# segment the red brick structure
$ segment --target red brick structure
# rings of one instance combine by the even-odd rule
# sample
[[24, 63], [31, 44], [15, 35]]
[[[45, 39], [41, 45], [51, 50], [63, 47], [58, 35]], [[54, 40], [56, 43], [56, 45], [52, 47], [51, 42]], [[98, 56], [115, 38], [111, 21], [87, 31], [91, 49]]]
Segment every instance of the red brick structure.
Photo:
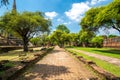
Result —
[[108, 38], [104, 39], [103, 43], [103, 47], [118, 48], [120, 48], [120, 37], [116, 37], [112, 38]]

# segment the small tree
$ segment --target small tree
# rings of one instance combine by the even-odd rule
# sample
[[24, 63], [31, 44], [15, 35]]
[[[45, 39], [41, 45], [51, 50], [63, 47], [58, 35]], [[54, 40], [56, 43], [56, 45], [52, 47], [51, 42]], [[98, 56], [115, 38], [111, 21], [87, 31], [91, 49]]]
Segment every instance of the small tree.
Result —
[[96, 47], [102, 47], [103, 45], [103, 38], [104, 40], [103, 36], [97, 36], [93, 38], [92, 37], [91, 43]]
[[68, 38], [66, 33], [61, 31], [62, 30], [57, 30], [53, 32], [50, 36], [51, 42], [54, 44], [56, 44], [60, 46], [60, 47], [64, 47], [65, 42], [66, 44], [67, 38]]
[[80, 41], [81, 42], [83, 47], [87, 47], [91, 40], [95, 35], [94, 32], [86, 30], [81, 30], [79, 34], [80, 36], [79, 35]]
[[62, 25], [58, 25], [56, 29], [59, 30], [63, 31], [61, 32], [69, 33], [70, 31], [65, 25], [61, 24]]
[[0, 18], [0, 22], [2, 22], [4, 26], [3, 28], [5, 29], [9, 29], [15, 32], [19, 35], [20, 35], [23, 40], [23, 45], [25, 53], [27, 50], [28, 52], [28, 43], [31, 38], [35, 35], [36, 35], [42, 31], [42, 32], [49, 31], [49, 27], [51, 24], [52, 23], [48, 20], [46, 20], [41, 12], [28, 12], [18, 13], [14, 13], [14, 14], [10, 12], [7, 13]]
[[107, 37], [109, 38], [113, 38], [118, 36], [116, 35], [114, 35], [112, 34]]
[[30, 41], [34, 46], [36, 46], [40, 45], [40, 41], [41, 41], [40, 37], [33, 37], [35, 38], [31, 38]]

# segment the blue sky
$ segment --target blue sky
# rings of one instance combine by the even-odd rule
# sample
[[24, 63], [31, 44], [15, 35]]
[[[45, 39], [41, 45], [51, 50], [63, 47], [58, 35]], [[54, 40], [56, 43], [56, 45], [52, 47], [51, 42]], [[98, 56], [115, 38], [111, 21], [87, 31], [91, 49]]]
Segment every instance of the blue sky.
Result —
[[[52, 31], [55, 30], [56, 26], [60, 24], [64, 24], [69, 28], [71, 32], [79, 32], [80, 30], [81, 29], [79, 24], [81, 19], [84, 15], [84, 13], [92, 7], [100, 6], [105, 5], [111, 2], [113, 0], [16, 0], [17, 2], [17, 9], [19, 12], [28, 11], [40, 11], [45, 13], [46, 18], [50, 18], [52, 21]], [[10, 2], [10, 3], [7, 7], [9, 8], [4, 7], [4, 6], [0, 8], [0, 15], [3, 15], [4, 13], [5, 12], [11, 10], [12, 6], [12, 4], [13, 0], [9, 0]], [[119, 33], [115, 30], [111, 29], [109, 32], [111, 33], [109, 34], [117, 34]], [[107, 34], [103, 32], [104, 31], [102, 30], [101, 29], [99, 34]]]

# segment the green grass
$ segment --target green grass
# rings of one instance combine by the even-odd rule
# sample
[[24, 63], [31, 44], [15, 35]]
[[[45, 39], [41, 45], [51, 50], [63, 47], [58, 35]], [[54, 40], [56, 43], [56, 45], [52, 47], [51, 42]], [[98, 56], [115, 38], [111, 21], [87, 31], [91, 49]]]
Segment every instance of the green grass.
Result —
[[107, 56], [120, 59], [120, 50], [113, 49], [109, 48], [89, 48], [77, 47], [72, 48], [75, 49], [86, 51], [93, 53]]
[[[19, 55], [22, 53], [24, 53], [22, 49], [17, 49], [19, 50], [8, 51], [10, 52], [0, 54], [0, 61], [3, 60], [17, 61], [21, 60], [19, 59]], [[25, 54], [28, 54], [26, 55], [30, 57], [28, 58], [31, 58], [35, 56], [31, 53], [35, 53], [33, 52], [28, 52]], [[34, 51], [40, 51], [40, 47], [36, 47], [38, 48], [33, 48]]]
[[109, 72], [119, 77], [120, 77], [120, 67], [117, 66], [109, 63], [105, 61], [92, 57], [88, 56], [84, 54], [73, 51], [74, 50], [66, 49], [69, 51], [77, 55], [78, 56], [83, 56], [85, 59], [94, 61], [97, 65]]

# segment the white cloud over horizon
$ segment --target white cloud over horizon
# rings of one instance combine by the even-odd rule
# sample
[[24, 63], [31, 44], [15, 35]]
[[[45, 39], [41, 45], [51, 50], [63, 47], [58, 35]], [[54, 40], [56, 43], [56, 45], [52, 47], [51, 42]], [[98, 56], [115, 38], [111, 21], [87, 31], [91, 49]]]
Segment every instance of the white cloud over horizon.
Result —
[[45, 12], [45, 14], [47, 17], [51, 19], [55, 18], [58, 14], [58, 12], [57, 14], [54, 10], [53, 12]]
[[63, 22], [64, 20], [60, 18], [58, 18], [57, 21], [59, 22]]
[[108, 0], [91, 0], [90, 4], [93, 5], [95, 5], [101, 2], [106, 1]]
[[80, 3], [76, 3], [72, 4], [72, 8], [69, 10], [65, 12], [65, 14], [69, 19], [74, 20], [78, 22], [82, 17], [85, 12], [91, 8], [88, 6], [88, 2], [84, 3], [84, 2]]
[[73, 22], [68, 21], [70, 22], [65, 22], [62, 24], [67, 25], [68, 25], [72, 23]]
[[65, 12], [65, 14], [69, 19], [74, 20], [77, 22], [81, 20], [83, 17], [86, 11], [88, 11], [92, 6], [93, 8], [95, 4], [96, 5], [102, 2], [107, 1], [109, 0], [88, 0], [85, 2], [77, 3], [73, 3], [72, 6], [72, 8]]

